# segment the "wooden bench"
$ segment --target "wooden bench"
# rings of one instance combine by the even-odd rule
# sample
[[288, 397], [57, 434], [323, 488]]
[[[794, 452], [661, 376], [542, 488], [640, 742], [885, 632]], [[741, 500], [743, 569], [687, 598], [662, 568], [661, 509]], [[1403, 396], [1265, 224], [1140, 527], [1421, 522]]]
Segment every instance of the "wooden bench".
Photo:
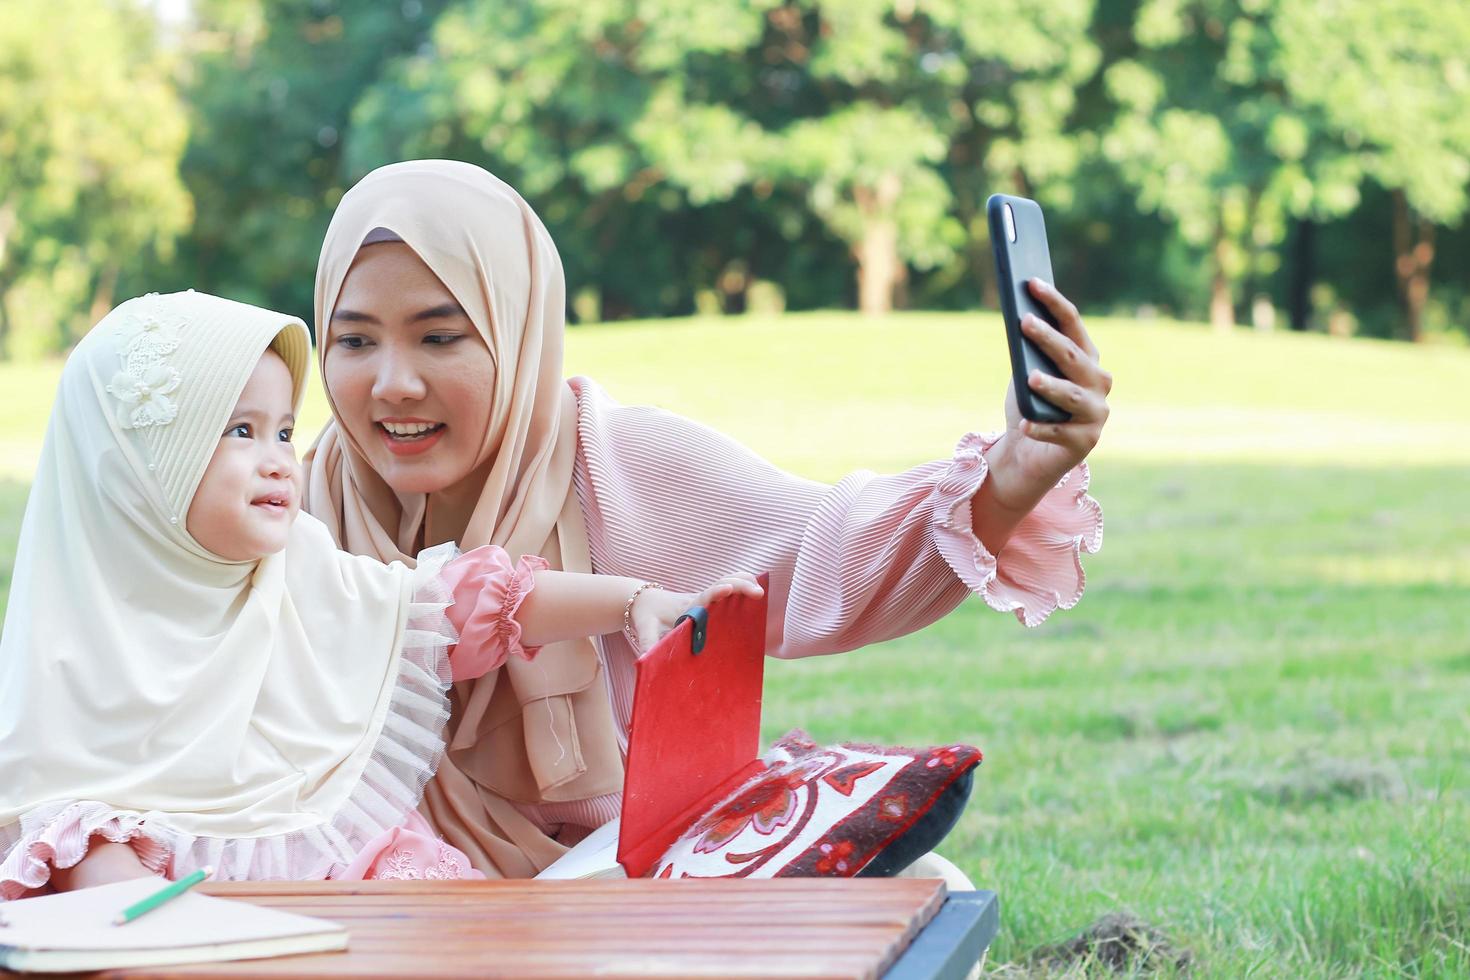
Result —
[[348, 952], [96, 974], [113, 979], [267, 976], [271, 978], [366, 977], [523, 977], [638, 976], [886, 978], [965, 977], [994, 936], [998, 919], [994, 892], [969, 892], [946, 896], [942, 883], [931, 879], [785, 879], [777, 880], [224, 883], [201, 887], [207, 893], [339, 921], [351, 930]]

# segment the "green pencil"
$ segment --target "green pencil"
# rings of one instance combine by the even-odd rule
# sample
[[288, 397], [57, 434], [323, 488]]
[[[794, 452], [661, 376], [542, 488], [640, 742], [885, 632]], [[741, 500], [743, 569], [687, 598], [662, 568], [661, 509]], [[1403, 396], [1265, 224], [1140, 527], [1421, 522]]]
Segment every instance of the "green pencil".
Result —
[[186, 877], [172, 883], [153, 894], [128, 907], [113, 921], [113, 925], [121, 925], [132, 921], [183, 893], [207, 878], [213, 873], [213, 868], [206, 866]]

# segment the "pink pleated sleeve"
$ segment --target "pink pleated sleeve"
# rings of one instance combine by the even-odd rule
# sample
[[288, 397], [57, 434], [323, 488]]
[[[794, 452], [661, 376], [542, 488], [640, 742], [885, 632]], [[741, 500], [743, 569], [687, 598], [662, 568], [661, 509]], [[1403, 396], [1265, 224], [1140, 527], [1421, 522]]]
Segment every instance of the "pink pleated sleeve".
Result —
[[773, 656], [795, 658], [843, 651], [913, 632], [941, 618], [973, 592], [996, 610], [1013, 612], [1024, 625], [1037, 626], [1058, 608], [1071, 608], [1080, 598], [1086, 582], [1079, 555], [1100, 548], [1103, 528], [1100, 505], [1087, 493], [1088, 473], [1085, 463], [1068, 473], [1021, 523], [998, 556], [990, 553], [972, 531], [969, 501], [988, 474], [984, 453], [997, 438], [966, 434], [951, 457], [890, 476], [859, 471], [830, 486], [781, 471], [732, 440], [704, 426], [656, 408], [620, 406], [592, 381], [579, 377], [570, 382], [578, 398], [580, 443], [575, 480], [585, 515], [594, 568], [600, 572], [654, 579], [673, 589], [693, 591], [732, 571], [771, 572], [768, 649]]
[[549, 566], [540, 556], [523, 556], [515, 563], [501, 547], [490, 545], [474, 549], [450, 561], [441, 572], [444, 584], [455, 601], [443, 611], [459, 634], [458, 642], [448, 654], [454, 682], [474, 679], [500, 667], [510, 655], [531, 659], [539, 649], [523, 646], [521, 627], [515, 616], [521, 604], [534, 588], [534, 572]]

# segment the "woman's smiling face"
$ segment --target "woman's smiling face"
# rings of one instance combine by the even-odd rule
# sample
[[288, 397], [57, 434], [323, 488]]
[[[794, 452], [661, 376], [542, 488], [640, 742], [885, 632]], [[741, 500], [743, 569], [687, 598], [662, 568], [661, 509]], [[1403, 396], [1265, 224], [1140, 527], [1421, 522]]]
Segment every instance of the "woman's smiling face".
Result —
[[349, 270], [327, 327], [324, 379], [341, 424], [364, 453], [366, 460], [394, 491], [401, 493], [435, 493], [453, 486], [474, 472], [489, 424], [495, 379], [494, 361], [483, 338], [451, 292], [409, 246], [400, 242], [386, 242], [362, 247]]

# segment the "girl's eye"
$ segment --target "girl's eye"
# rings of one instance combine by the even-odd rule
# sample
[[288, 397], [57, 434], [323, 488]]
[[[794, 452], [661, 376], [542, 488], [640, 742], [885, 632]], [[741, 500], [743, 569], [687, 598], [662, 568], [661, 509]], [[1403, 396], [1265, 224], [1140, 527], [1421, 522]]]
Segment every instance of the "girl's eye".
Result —
[[358, 350], [368, 345], [368, 339], [360, 335], [353, 335], [349, 334], [340, 336], [336, 339], [336, 343], [345, 349], [352, 350]]
[[294, 432], [293, 428], [285, 428], [280, 430], [277, 434], [279, 441], [285, 443], [291, 443]]
[[251, 426], [247, 423], [241, 423], [233, 426], [229, 429], [227, 434], [233, 437], [249, 439], [252, 438], [252, 431]]
[[454, 343], [462, 338], [463, 334], [430, 334], [423, 337], [423, 342], [428, 345], [442, 346], [446, 346]]

